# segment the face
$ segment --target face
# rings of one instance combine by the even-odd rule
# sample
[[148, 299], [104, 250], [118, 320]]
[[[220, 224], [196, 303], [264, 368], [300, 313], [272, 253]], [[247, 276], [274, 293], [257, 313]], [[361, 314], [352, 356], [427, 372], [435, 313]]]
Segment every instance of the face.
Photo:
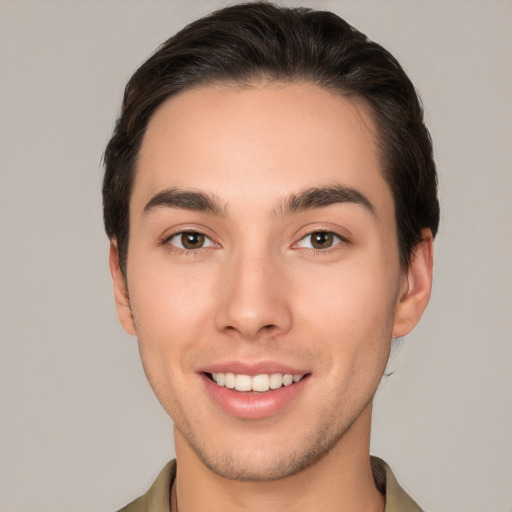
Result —
[[367, 441], [372, 398], [385, 368], [392, 338], [406, 333], [420, 317], [419, 307], [407, 309], [407, 297], [412, 296], [411, 275], [400, 268], [392, 194], [382, 176], [373, 123], [364, 106], [311, 85], [256, 84], [247, 88], [207, 87], [190, 90], [168, 100], [152, 117], [142, 144], [130, 207], [130, 236], [125, 290], [113, 244], [112, 263], [120, 319], [127, 331], [137, 335], [144, 368], [155, 393], [175, 423], [177, 450], [188, 449], [218, 475], [244, 480], [270, 480], [284, 477], [307, 467], [344, 442], [346, 430]]

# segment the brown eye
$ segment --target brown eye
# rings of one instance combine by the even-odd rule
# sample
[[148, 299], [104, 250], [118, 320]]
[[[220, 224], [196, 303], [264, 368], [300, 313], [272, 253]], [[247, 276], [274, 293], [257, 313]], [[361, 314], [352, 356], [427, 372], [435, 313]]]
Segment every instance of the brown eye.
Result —
[[185, 249], [196, 249], [201, 248], [204, 244], [205, 237], [203, 234], [192, 232], [186, 233], [181, 233], [181, 243]]
[[313, 248], [318, 249], [324, 249], [332, 247], [334, 240], [334, 235], [329, 232], [316, 232], [311, 234], [311, 244]]
[[169, 238], [166, 243], [170, 245], [179, 249], [186, 250], [195, 250], [213, 246], [214, 245], [210, 238], [203, 234], [198, 232], [191, 231], [185, 232], [178, 233]]
[[335, 246], [344, 240], [339, 236], [334, 233], [327, 231], [320, 231], [316, 232], [313, 232], [307, 235], [298, 242], [298, 247], [317, 250], [325, 250]]

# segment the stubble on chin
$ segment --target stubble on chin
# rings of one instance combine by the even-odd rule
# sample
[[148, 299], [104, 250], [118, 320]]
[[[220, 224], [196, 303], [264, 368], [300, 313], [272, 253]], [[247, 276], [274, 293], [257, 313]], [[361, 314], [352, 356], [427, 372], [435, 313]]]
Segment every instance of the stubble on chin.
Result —
[[[241, 447], [232, 445], [229, 453], [212, 453], [211, 448], [199, 440], [190, 430], [186, 432], [180, 431], [187, 443], [204, 466], [220, 477], [241, 482], [268, 482], [283, 479], [294, 475], [314, 465], [328, 454], [342, 439], [360, 415], [359, 413], [349, 420], [340, 422], [330, 421], [317, 428], [302, 439], [298, 439], [293, 448], [285, 449], [279, 446], [268, 445], [258, 450], [245, 450]], [[371, 397], [366, 405], [372, 401]]]

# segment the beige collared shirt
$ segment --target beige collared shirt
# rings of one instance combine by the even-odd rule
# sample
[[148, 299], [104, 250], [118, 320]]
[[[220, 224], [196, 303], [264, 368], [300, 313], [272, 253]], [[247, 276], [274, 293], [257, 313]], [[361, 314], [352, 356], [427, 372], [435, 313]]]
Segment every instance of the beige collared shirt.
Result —
[[[386, 503], [384, 512], [422, 512], [421, 508], [406, 493], [400, 486], [388, 465], [380, 459], [372, 456], [371, 461], [374, 478], [378, 489], [386, 495]], [[137, 499], [118, 512], [170, 512], [170, 491], [176, 475], [176, 462], [171, 460], [163, 469], [147, 493]]]

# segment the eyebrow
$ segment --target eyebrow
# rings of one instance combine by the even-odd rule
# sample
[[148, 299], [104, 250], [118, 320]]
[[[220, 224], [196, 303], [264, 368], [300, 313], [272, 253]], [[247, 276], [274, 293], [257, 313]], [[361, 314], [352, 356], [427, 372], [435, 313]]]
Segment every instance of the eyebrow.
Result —
[[[346, 203], [360, 205], [375, 216], [375, 209], [370, 201], [364, 194], [353, 188], [341, 185], [330, 185], [330, 186], [310, 188], [296, 194], [291, 195], [284, 199], [275, 211], [279, 215], [288, 215], [298, 212], [327, 207], [333, 205]], [[225, 216], [228, 210], [227, 205], [221, 202], [215, 195], [197, 191], [184, 190], [173, 187], [162, 191], [153, 196], [144, 208], [143, 213], [146, 214], [153, 210], [161, 208], [173, 208], [211, 213], [220, 216]]]
[[279, 214], [284, 215], [313, 209], [322, 208], [334, 205], [347, 203], [359, 205], [363, 207], [373, 215], [376, 215], [375, 208], [367, 197], [356, 189], [341, 185], [333, 185], [329, 186], [309, 188], [297, 194], [294, 194], [285, 199], [277, 210]]
[[225, 215], [227, 211], [226, 205], [222, 204], [218, 198], [214, 195], [208, 194], [201, 192], [186, 190], [182, 190], [175, 187], [161, 191], [151, 198], [144, 208], [143, 214], [146, 214], [153, 210], [164, 207], [195, 211], [207, 212], [221, 216]]

